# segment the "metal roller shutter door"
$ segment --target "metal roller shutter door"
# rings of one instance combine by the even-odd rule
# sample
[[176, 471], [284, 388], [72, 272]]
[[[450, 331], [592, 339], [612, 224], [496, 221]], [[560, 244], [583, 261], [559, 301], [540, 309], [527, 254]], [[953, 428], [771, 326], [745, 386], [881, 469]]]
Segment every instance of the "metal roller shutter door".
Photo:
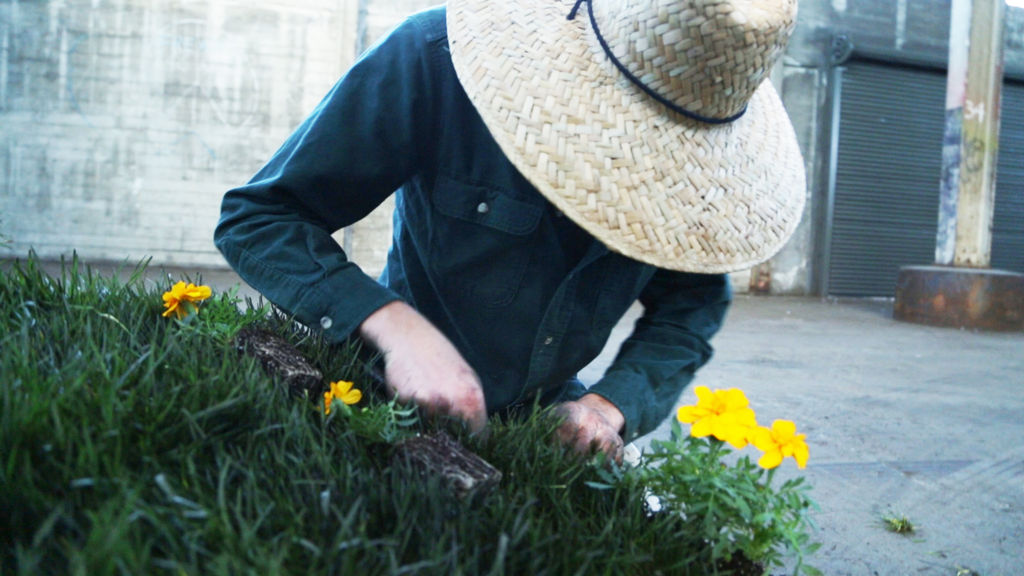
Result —
[[[941, 167], [946, 76], [943, 72], [855, 61], [842, 74], [838, 149], [832, 205], [827, 293], [838, 296], [893, 296], [898, 268], [908, 265], [929, 265], [934, 263]], [[1024, 271], [1024, 171], [1021, 159], [1024, 152], [1024, 85], [1006, 83], [1003, 94], [1003, 122], [1001, 131], [992, 255], [992, 267]]]
[[1006, 81], [1004, 85], [1002, 95], [999, 153], [997, 168], [995, 205], [994, 210], [991, 267], [1024, 273], [1024, 83]]

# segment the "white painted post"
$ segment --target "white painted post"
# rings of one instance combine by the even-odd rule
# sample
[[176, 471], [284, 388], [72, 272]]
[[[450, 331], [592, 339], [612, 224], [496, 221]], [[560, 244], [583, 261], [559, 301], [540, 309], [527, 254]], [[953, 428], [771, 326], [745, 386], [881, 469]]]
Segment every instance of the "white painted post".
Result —
[[962, 267], [985, 268], [990, 264], [992, 223], [995, 193], [996, 164], [998, 156], [1000, 100], [1003, 68], [1005, 0], [952, 0], [951, 25], [946, 107], [946, 122], [943, 146], [943, 161], [936, 254], [936, 264]]

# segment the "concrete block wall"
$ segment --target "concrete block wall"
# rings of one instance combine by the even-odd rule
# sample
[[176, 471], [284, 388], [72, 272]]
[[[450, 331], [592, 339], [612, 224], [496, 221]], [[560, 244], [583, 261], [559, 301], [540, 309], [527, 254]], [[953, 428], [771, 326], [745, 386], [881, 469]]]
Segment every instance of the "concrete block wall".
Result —
[[85, 260], [135, 261], [152, 256], [154, 263], [198, 267], [225, 265], [211, 241], [223, 191], [247, 181], [326, 92], [355, 56], [356, 0], [229, 1], [225, 0], [6, 0], [0, 4], [0, 233], [12, 240], [0, 256], [21, 256], [31, 247], [46, 259], [77, 250]]

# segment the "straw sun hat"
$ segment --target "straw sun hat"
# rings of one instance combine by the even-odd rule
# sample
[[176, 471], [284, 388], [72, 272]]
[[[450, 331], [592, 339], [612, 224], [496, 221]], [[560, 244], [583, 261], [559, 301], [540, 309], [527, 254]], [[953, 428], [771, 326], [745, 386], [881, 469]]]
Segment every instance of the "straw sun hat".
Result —
[[792, 126], [767, 76], [781, 54], [794, 25], [796, 0], [580, 0], [448, 0], [447, 21], [451, 55], [459, 80], [500, 148], [523, 175], [562, 212], [614, 251], [661, 268], [703, 273], [741, 270], [770, 258], [791, 235], [801, 216], [805, 194], [804, 167]]

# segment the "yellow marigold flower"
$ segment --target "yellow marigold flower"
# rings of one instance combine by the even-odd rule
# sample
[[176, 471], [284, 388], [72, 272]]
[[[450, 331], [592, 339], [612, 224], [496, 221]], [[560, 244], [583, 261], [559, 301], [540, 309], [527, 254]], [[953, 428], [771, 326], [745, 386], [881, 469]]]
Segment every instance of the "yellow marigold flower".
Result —
[[711, 435], [720, 440], [727, 442], [739, 450], [748, 444], [752, 430], [757, 428], [756, 417], [744, 393], [736, 388], [712, 391], [705, 386], [697, 386], [695, 390], [698, 400], [697, 405], [679, 407], [676, 418], [681, 422], [692, 424], [691, 436], [699, 438]]
[[179, 319], [183, 318], [188, 315], [189, 307], [185, 303], [197, 303], [210, 297], [212, 293], [211, 288], [204, 285], [198, 286], [194, 284], [179, 281], [170, 288], [172, 289], [162, 295], [165, 309], [162, 315], [164, 317], [170, 317], [173, 313]]
[[763, 468], [770, 469], [777, 467], [785, 457], [793, 457], [799, 468], [804, 469], [809, 456], [809, 451], [805, 440], [806, 434], [796, 434], [796, 427], [793, 422], [786, 420], [775, 420], [770, 428], [762, 427], [758, 428], [751, 442], [764, 453], [757, 463]]
[[361, 391], [353, 388], [354, 384], [346, 381], [330, 382], [330, 389], [324, 393], [324, 402], [325, 416], [330, 414], [331, 405], [334, 400], [339, 400], [348, 405], [352, 405], [358, 403], [362, 397]]

